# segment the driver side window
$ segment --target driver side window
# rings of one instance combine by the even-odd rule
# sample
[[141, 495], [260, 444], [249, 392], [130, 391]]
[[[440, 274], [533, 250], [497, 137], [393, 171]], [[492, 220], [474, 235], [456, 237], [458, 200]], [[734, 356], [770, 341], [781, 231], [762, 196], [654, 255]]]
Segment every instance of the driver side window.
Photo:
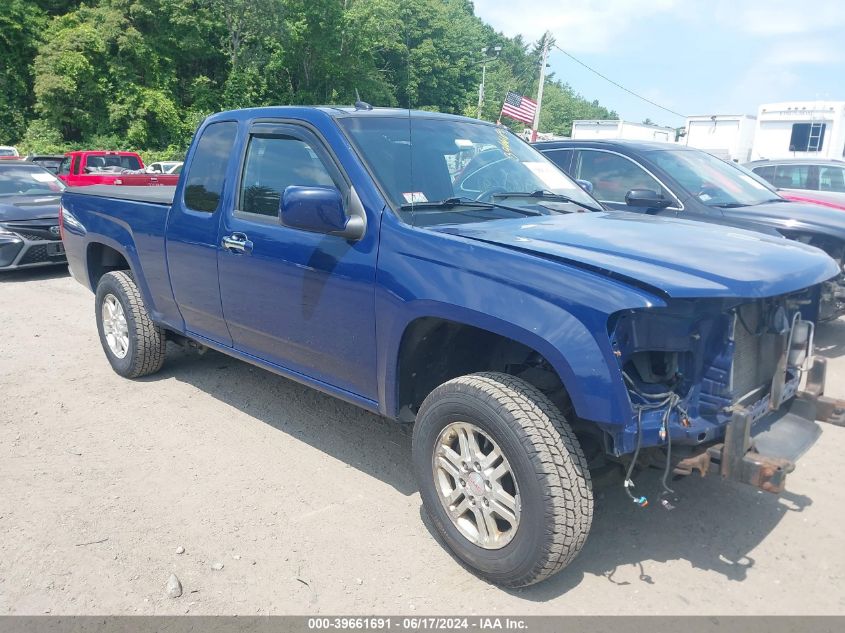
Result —
[[272, 216], [277, 216], [282, 194], [287, 186], [311, 186], [334, 187], [335, 183], [325, 165], [309, 144], [300, 139], [287, 136], [271, 136], [253, 135], [250, 140], [244, 165], [240, 194], [240, 211], [244, 213]]
[[593, 196], [603, 202], [610, 202], [620, 204], [625, 204], [625, 196], [631, 189], [649, 189], [663, 194], [666, 198], [671, 198], [670, 194], [663, 188], [657, 180], [636, 163], [620, 155], [607, 152], [581, 149], [579, 153], [576, 170], [576, 178], [589, 181], [593, 184]]

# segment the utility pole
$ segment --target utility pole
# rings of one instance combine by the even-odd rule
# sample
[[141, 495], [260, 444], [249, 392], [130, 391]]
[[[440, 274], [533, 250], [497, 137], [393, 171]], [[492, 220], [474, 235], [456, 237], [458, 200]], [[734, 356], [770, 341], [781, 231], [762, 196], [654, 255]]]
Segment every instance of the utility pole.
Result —
[[531, 137], [531, 142], [536, 142], [539, 127], [545, 77], [545, 71], [547, 62], [547, 58], [551, 41], [551, 34], [547, 31], [543, 37], [543, 47], [542, 51], [537, 99], [537, 106], [535, 111]]
[[491, 50], [490, 47], [486, 47], [481, 50], [482, 54], [486, 56], [482, 61], [482, 80], [479, 86], [479, 92], [477, 108], [477, 118], [482, 119], [482, 110], [484, 102], [486, 77], [486, 65], [497, 58], [502, 49], [501, 45], [492, 47], [493, 57], [488, 57], [488, 51]]
[[486, 60], [482, 65], [482, 78], [481, 82], [479, 86], [479, 90], [477, 110], [477, 119], [481, 120], [482, 114], [482, 110], [484, 99], [484, 95], [486, 76]]

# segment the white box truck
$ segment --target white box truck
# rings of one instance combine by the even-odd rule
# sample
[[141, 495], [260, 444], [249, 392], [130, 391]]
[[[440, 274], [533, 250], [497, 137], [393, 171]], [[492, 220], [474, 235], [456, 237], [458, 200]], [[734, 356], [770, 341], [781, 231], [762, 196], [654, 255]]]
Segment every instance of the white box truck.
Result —
[[676, 132], [674, 128], [641, 123], [637, 123], [621, 120], [574, 120], [572, 126], [571, 139], [576, 140], [592, 140], [613, 139], [654, 141], [674, 143], [676, 139]]
[[756, 125], [756, 117], [749, 115], [697, 115], [687, 117], [684, 138], [680, 141], [685, 145], [706, 151], [720, 158], [741, 163], [748, 162], [751, 158]]

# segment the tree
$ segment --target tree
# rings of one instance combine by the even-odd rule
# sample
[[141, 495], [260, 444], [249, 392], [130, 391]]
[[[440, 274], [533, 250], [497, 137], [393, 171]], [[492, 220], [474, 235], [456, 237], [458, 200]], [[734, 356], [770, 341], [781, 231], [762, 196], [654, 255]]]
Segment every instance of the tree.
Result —
[[31, 72], [29, 66], [35, 54], [38, 35], [46, 23], [46, 15], [35, 3], [25, 0], [5, 0], [0, 6], [0, 86], [0, 143], [9, 143], [17, 141], [24, 132], [27, 119], [30, 118], [33, 101]]
[[[93, 145], [130, 147], [174, 154], [183, 152], [196, 124], [209, 113], [223, 109], [274, 104], [353, 104], [356, 92], [373, 105], [409, 107], [475, 115], [483, 47], [502, 46], [498, 59], [488, 64], [483, 118], [495, 121], [507, 91], [536, 95], [540, 46], [500, 34], [476, 16], [471, 0], [87, 0], [8, 0], [0, 11], [0, 25], [14, 24], [14, 28], [0, 28], [0, 41], [10, 47], [14, 41], [22, 55], [0, 58], [7, 71], [0, 79], [7, 89], [0, 94], [0, 134], [19, 136], [27, 128], [26, 141], [54, 147], [57, 138], [68, 146]], [[615, 114], [577, 94], [568, 86], [549, 75], [541, 122], [544, 131], [566, 132], [574, 117], [601, 118]], [[521, 124], [506, 122], [518, 131]]]

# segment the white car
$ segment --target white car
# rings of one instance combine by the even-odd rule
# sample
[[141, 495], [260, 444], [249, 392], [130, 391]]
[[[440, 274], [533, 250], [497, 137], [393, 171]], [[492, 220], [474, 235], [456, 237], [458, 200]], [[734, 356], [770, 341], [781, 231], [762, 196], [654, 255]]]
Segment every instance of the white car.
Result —
[[19, 158], [19, 154], [17, 148], [12, 146], [0, 146], [0, 160], [6, 159], [7, 160], [14, 160]]
[[172, 173], [183, 164], [183, 162], [177, 161], [159, 161], [151, 164], [146, 167], [146, 172], [151, 173], [159, 173], [170, 174]]

